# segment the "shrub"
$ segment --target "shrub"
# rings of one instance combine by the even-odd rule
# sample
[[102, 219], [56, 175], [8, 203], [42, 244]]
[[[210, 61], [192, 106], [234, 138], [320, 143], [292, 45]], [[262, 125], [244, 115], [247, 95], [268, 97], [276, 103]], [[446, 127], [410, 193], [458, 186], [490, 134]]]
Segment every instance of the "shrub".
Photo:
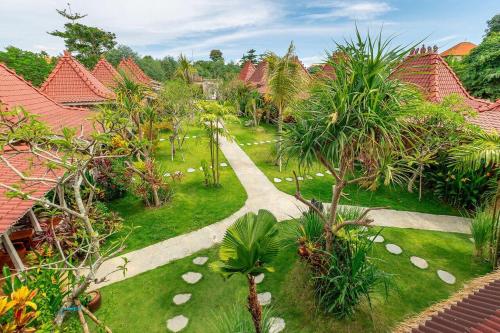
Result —
[[478, 257], [482, 257], [484, 252], [485, 247], [487, 247], [491, 239], [492, 227], [492, 213], [487, 210], [481, 210], [483, 211], [478, 211], [471, 222], [470, 227], [471, 234], [474, 241], [474, 254]]
[[[210, 332], [217, 333], [247, 333], [254, 332], [255, 330], [252, 318], [243, 305], [236, 304], [229, 308], [220, 311], [214, 312], [211, 318], [213, 318], [210, 322]], [[266, 307], [262, 314], [262, 333], [270, 333], [271, 319], [273, 312], [272, 307]]]
[[322, 270], [313, 272], [313, 277], [315, 289], [315, 293], [320, 307], [326, 314], [331, 314], [340, 319], [352, 317], [355, 312], [356, 306], [365, 298], [371, 307], [370, 294], [378, 284], [383, 283], [387, 289], [388, 275], [380, 270], [367, 258], [373, 243], [363, 238], [358, 240], [350, 240], [337, 238], [332, 252], [328, 253], [324, 252], [325, 260], [325, 265]]
[[123, 197], [126, 192], [126, 185], [127, 181], [125, 175], [125, 169], [124, 161], [121, 157], [117, 159], [100, 159], [95, 161], [95, 171], [94, 178], [99, 189], [98, 194], [100, 200], [110, 201], [111, 200]]

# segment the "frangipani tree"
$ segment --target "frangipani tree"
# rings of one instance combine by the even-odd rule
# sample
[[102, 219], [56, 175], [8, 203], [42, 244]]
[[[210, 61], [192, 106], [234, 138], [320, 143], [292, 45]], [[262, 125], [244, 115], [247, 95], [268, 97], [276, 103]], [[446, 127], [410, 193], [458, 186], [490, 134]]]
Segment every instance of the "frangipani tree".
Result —
[[210, 266], [213, 270], [222, 274], [225, 278], [229, 278], [235, 274], [241, 274], [247, 277], [249, 290], [248, 301], [248, 309], [252, 317], [254, 324], [256, 333], [262, 333], [262, 308], [258, 300], [255, 277], [261, 273], [274, 272], [274, 268], [270, 265], [279, 253], [280, 243], [277, 236], [278, 235], [277, 222], [276, 218], [268, 210], [259, 210], [257, 214], [252, 213], [248, 213], [241, 217], [231, 226], [227, 230], [219, 250], [219, 261], [212, 263]]
[[[270, 53], [265, 56], [264, 61], [267, 61], [269, 66], [268, 81], [269, 90], [267, 96], [278, 111], [278, 150], [281, 150], [281, 144], [283, 125], [283, 115], [285, 111], [299, 96], [305, 87], [306, 76], [295, 53], [295, 45], [291, 42], [285, 56], [280, 57], [273, 53]], [[278, 160], [280, 173], [282, 168], [282, 159], [279, 155]]]
[[231, 141], [230, 134], [225, 126], [225, 122], [230, 121], [237, 121], [233, 106], [226, 102], [224, 104], [214, 101], [201, 101], [197, 103], [201, 111], [200, 120], [202, 125], [205, 129], [209, 140], [209, 144], [211, 163], [212, 177], [213, 185], [220, 185], [220, 162], [219, 164], [220, 137], [224, 137]]
[[413, 97], [404, 84], [396, 80], [388, 79], [391, 72], [409, 50], [399, 47], [389, 48], [390, 40], [382, 40], [381, 34], [373, 40], [369, 35], [364, 39], [357, 30], [356, 40], [348, 41], [343, 44], [337, 44], [337, 53], [343, 54], [328, 61], [335, 71], [335, 79], [326, 79], [316, 83], [310, 92], [310, 96], [296, 107], [295, 122], [288, 125], [284, 134], [282, 154], [287, 157], [297, 158], [301, 166], [306, 168], [317, 162], [321, 163], [333, 176], [335, 181], [332, 185], [332, 198], [328, 214], [322, 212], [302, 197], [297, 181], [296, 197], [318, 213], [325, 222], [326, 249], [331, 250], [333, 237], [343, 226], [350, 224], [365, 224], [369, 222], [364, 213], [359, 220], [339, 223], [337, 211], [344, 188], [350, 184], [358, 184], [373, 181], [387, 168], [392, 156], [401, 154], [404, 149], [403, 139], [406, 134], [404, 121], [406, 109]]

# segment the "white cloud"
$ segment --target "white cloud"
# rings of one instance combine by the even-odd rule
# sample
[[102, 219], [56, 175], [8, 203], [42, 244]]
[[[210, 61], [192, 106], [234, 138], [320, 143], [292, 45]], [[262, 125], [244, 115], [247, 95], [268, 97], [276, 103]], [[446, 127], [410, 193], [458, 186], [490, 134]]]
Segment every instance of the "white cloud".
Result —
[[313, 19], [340, 18], [348, 18], [354, 20], [368, 20], [373, 19], [394, 9], [388, 3], [379, 1], [314, 1], [307, 6], [314, 8], [318, 8], [322, 9], [327, 8], [328, 10], [323, 12], [312, 14], [307, 16]]

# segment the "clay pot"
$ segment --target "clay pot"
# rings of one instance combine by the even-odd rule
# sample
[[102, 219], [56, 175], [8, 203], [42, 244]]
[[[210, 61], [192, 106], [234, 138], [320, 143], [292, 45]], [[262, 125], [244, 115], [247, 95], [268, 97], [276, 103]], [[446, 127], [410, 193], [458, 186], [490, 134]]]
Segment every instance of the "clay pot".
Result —
[[89, 294], [91, 297], [91, 299], [88, 304], [87, 307], [91, 312], [94, 312], [100, 308], [101, 304], [101, 295], [99, 291], [97, 290], [89, 292]]

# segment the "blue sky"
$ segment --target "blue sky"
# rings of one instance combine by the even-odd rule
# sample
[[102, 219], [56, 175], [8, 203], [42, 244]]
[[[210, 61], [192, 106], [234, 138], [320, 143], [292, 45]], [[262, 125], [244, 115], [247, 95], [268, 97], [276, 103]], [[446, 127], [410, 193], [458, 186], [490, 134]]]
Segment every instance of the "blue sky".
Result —
[[[118, 42], [130, 46], [140, 53], [161, 57], [167, 55], [178, 56], [181, 52], [193, 59], [207, 58], [210, 49], [221, 49], [226, 60], [239, 60], [246, 50], [253, 48], [260, 53], [269, 50], [282, 54], [292, 39], [295, 43], [298, 55], [306, 65], [321, 61], [326, 50], [332, 50], [336, 42], [352, 36], [356, 22], [361, 31], [378, 32], [382, 26], [384, 35], [397, 34], [396, 42], [402, 44], [414, 43], [426, 38], [425, 44], [438, 45], [441, 51], [461, 41], [480, 42], [488, 19], [500, 11], [500, 1], [488, 0], [476, 1], [452, 0], [372, 0], [350, 1], [326, 0], [293, 1], [239, 0], [226, 1], [214, 0], [142, 0], [138, 1], [112, 0], [75, 0], [70, 2], [75, 11], [89, 14], [82, 22], [116, 33]], [[64, 20], [57, 15], [54, 8], [63, 8], [69, 0], [0, 0], [0, 48], [10, 45], [32, 50], [44, 50], [53, 55], [60, 54], [64, 46], [61, 40], [45, 33], [63, 26]]]

